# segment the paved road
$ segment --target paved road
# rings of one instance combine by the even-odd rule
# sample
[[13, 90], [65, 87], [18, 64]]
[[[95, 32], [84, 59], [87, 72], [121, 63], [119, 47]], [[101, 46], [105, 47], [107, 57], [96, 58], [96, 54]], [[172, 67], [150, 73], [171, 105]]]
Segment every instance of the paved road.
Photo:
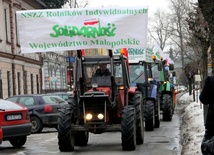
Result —
[[55, 129], [45, 129], [43, 133], [39, 134], [33, 134], [29, 136], [27, 142], [24, 147], [19, 149], [15, 149], [11, 146], [9, 142], [5, 141], [0, 145], [0, 154], [3, 155], [63, 155], [128, 155], [132, 154], [141, 155], [181, 155], [180, 136], [179, 137], [180, 129], [180, 124], [181, 122], [179, 112], [179, 107], [176, 107], [175, 113], [171, 122], [165, 122], [161, 121], [160, 127], [151, 132], [145, 132], [144, 144], [137, 146], [136, 150], [131, 152], [127, 151], [122, 151], [121, 142], [121, 134], [117, 132], [113, 133], [106, 133], [98, 135], [90, 134], [88, 146], [84, 147], [75, 147], [75, 152], [66, 152], [66, 153], [58, 151], [57, 137], [57, 133]]

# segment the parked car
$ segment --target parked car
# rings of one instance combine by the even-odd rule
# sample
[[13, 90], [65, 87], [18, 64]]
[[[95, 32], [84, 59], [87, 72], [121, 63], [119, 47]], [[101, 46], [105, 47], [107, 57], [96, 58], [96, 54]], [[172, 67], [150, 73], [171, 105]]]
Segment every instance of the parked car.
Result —
[[0, 145], [2, 142], [3, 138], [3, 134], [1, 126], [1, 121], [0, 124]]
[[62, 107], [67, 107], [69, 106], [67, 101], [64, 100], [60, 97], [56, 95], [46, 94], [33, 94], [29, 95], [22, 95], [12, 96], [5, 99], [7, 100], [21, 104], [27, 107], [29, 111], [30, 116], [30, 120], [32, 124], [32, 133], [38, 133], [42, 132], [44, 126], [45, 127], [53, 127], [57, 128], [58, 120], [59, 109], [64, 108]]
[[64, 99], [64, 100], [68, 102], [70, 98], [71, 96], [72, 98], [73, 93], [71, 92], [55, 92], [51, 94], [57, 95]]
[[186, 87], [182, 85], [181, 84], [178, 88], [178, 91], [181, 92], [186, 92], [187, 91], [187, 87]]
[[187, 87], [186, 87], [182, 85], [176, 85], [174, 88], [179, 92], [186, 92], [187, 91]]
[[12, 146], [17, 147], [21, 147], [26, 143], [27, 137], [27, 136], [31, 134], [32, 124], [31, 126], [30, 120], [29, 113], [27, 108], [21, 105], [14, 103], [10, 101], [5, 101], [7, 100], [0, 99], [0, 123], [1, 121], [0, 128], [0, 142], [8, 140], [11, 144]]

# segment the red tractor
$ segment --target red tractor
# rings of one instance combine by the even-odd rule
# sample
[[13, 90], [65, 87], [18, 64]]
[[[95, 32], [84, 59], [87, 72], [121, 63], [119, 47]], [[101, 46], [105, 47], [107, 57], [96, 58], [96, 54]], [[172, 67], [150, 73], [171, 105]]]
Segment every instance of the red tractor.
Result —
[[[74, 150], [75, 145], [80, 146], [84, 146], [88, 144], [89, 133], [100, 134], [107, 132], [114, 132], [116, 131], [121, 132], [122, 146], [122, 150], [135, 150], [137, 144], [143, 144], [144, 140], [144, 109], [142, 101], [142, 94], [136, 90], [136, 87], [131, 87], [130, 84], [127, 58], [122, 55], [113, 56], [111, 49], [108, 55], [90, 56], [83, 56], [80, 50], [79, 50], [76, 58], [74, 96], [70, 101], [70, 108], [61, 109], [60, 112], [58, 122], [58, 140], [59, 150], [63, 152], [72, 151]], [[95, 77], [93, 76], [100, 64], [107, 64], [107, 67], [110, 72], [109, 76]]]

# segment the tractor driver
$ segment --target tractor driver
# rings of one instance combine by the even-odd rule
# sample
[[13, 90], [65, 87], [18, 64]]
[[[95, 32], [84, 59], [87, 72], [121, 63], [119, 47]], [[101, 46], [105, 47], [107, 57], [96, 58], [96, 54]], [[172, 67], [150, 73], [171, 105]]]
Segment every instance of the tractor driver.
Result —
[[93, 84], [94, 83], [98, 83], [98, 85], [110, 85], [110, 78], [111, 74], [108, 68], [107, 69], [107, 64], [101, 63], [103, 64], [99, 64], [99, 67], [94, 74], [93, 74], [91, 83]]
[[102, 63], [98, 65], [100, 66], [99, 67], [96, 71], [94, 75], [95, 77], [100, 76], [110, 76], [111, 74], [108, 68], [107, 69], [107, 64]]

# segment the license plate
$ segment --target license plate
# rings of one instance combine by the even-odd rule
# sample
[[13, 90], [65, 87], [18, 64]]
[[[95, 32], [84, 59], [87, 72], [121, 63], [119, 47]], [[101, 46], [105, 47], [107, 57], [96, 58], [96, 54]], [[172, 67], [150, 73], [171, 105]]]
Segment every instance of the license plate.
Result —
[[8, 121], [13, 120], [18, 120], [22, 119], [22, 118], [21, 114], [16, 114], [18, 115], [7, 115], [6, 118]]

